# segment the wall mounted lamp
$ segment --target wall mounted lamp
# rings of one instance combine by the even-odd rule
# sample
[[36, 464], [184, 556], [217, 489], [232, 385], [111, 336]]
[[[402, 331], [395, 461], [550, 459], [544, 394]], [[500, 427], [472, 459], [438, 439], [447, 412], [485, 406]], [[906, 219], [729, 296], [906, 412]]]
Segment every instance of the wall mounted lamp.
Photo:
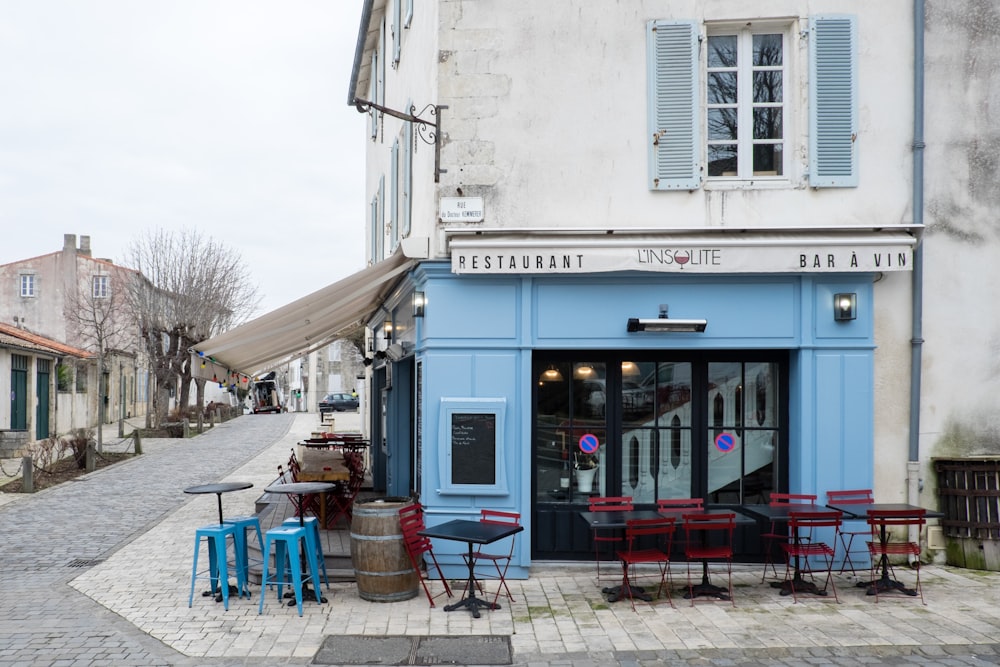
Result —
[[391, 342], [392, 339], [393, 327], [391, 320], [385, 320], [383, 327], [384, 336], [385, 340]]
[[848, 321], [856, 319], [857, 315], [857, 293], [839, 293], [834, 295], [834, 321]]
[[425, 293], [422, 291], [414, 291], [412, 294], [412, 313], [415, 318], [423, 317], [424, 316], [426, 301]]
[[704, 332], [707, 326], [707, 319], [669, 319], [668, 314], [668, 304], [660, 304], [658, 317], [654, 319], [629, 318], [627, 322], [627, 332], [631, 333], [638, 332]]

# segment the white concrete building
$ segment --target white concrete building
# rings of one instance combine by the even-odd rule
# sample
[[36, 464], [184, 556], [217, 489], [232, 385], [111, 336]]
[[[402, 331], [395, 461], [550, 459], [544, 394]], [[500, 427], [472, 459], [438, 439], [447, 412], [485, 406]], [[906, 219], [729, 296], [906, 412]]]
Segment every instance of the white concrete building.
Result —
[[[997, 452], [992, 293], [998, 233], [989, 216], [998, 199], [993, 165], [998, 125], [989, 115], [998, 62], [996, 14], [978, 1], [865, 3], [860, 0], [638, 0], [634, 1], [366, 0], [347, 101], [367, 114], [368, 269], [207, 346], [236, 367], [304, 349], [278, 328], [294, 312], [303, 319], [296, 336], [332, 335], [367, 317], [372, 365], [369, 421], [376, 457], [376, 478], [390, 495], [417, 494], [434, 523], [489, 507], [520, 512], [527, 527], [513, 567], [523, 576], [535, 559], [592, 558], [588, 529], [576, 516], [589, 497], [573, 483], [574, 459], [592, 449], [600, 461], [596, 492], [642, 499], [695, 496], [712, 503], [760, 502], [773, 490], [823, 494], [837, 488], [874, 488], [877, 500], [937, 507], [932, 457]], [[257, 338], [268, 328], [276, 332], [268, 354]], [[754, 558], [754, 540], [746, 540], [741, 557]]]

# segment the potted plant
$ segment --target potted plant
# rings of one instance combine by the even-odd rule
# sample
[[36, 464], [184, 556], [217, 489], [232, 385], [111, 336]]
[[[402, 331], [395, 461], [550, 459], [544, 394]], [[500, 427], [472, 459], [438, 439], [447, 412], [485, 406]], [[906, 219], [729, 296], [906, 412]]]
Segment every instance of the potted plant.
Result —
[[590, 454], [582, 452], [575, 453], [574, 468], [576, 472], [577, 488], [579, 492], [586, 493], [590, 493], [593, 488], [593, 481], [599, 466], [599, 460], [596, 454]]

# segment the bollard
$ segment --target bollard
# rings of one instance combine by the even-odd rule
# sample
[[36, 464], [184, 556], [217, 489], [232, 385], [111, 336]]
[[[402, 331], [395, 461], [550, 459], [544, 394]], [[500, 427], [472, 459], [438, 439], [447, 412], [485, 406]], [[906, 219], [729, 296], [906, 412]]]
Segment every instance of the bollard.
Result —
[[142, 455], [142, 449], [140, 432], [137, 428], [132, 434], [134, 441], [134, 447], [135, 455]]
[[197, 433], [202, 434], [204, 431], [204, 417], [203, 412], [199, 411], [197, 419]]
[[85, 455], [85, 467], [87, 473], [92, 472], [96, 469], [95, 444], [88, 442]]
[[33, 483], [33, 462], [31, 456], [22, 456], [22, 492], [29, 493], [34, 492]]
[[123, 418], [119, 418], [118, 423], [118, 435], [119, 439], [124, 437], [124, 420]]
[[190, 421], [187, 417], [182, 420], [182, 437], [186, 439], [190, 437]]

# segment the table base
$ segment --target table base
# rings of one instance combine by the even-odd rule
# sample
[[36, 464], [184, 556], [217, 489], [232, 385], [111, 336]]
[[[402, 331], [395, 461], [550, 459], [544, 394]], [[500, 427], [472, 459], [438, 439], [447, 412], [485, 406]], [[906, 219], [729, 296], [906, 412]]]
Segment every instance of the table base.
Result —
[[607, 602], [617, 602], [623, 599], [635, 598], [648, 602], [653, 601], [653, 596], [645, 591], [643, 587], [625, 584], [602, 588], [602, 593], [607, 595]]
[[780, 595], [785, 596], [794, 594], [811, 594], [819, 596], [827, 596], [828, 590], [819, 588], [814, 582], [803, 579], [798, 573], [792, 579], [779, 582], [771, 582], [771, 588], [780, 588]]
[[[308, 583], [303, 583], [302, 588], [302, 601], [313, 600], [319, 603], [327, 603], [328, 599], [320, 593], [318, 589], [315, 590], [310, 587]], [[283, 596], [285, 599], [289, 599], [287, 606], [297, 606], [294, 589], [285, 592]], [[303, 578], [306, 576], [304, 573]]]
[[444, 611], [448, 612], [464, 608], [469, 610], [472, 614], [474, 618], [480, 618], [479, 609], [493, 610], [500, 609], [500, 605], [478, 597], [471, 595], [457, 602], [444, 607]]
[[702, 582], [689, 588], [685, 587], [683, 594], [683, 599], [690, 599], [698, 597], [714, 597], [726, 601], [731, 601], [728, 588], [717, 586], [710, 583], [708, 577], [703, 577]]
[[[232, 584], [228, 584], [228, 588], [229, 596], [241, 597], [245, 594], [248, 600], [251, 596], [250, 590], [246, 590], [245, 593], [241, 593], [238, 587]], [[214, 597], [216, 602], [222, 602], [223, 600], [222, 592], [220, 587], [217, 592], [215, 589], [207, 590], [202, 592], [202, 597]]]
[[856, 587], [866, 589], [866, 595], [872, 596], [881, 593], [893, 591], [897, 591], [909, 596], [917, 596], [918, 592], [914, 589], [908, 588], [900, 581], [891, 579], [887, 575], [876, 580], [860, 582], [856, 583]]

